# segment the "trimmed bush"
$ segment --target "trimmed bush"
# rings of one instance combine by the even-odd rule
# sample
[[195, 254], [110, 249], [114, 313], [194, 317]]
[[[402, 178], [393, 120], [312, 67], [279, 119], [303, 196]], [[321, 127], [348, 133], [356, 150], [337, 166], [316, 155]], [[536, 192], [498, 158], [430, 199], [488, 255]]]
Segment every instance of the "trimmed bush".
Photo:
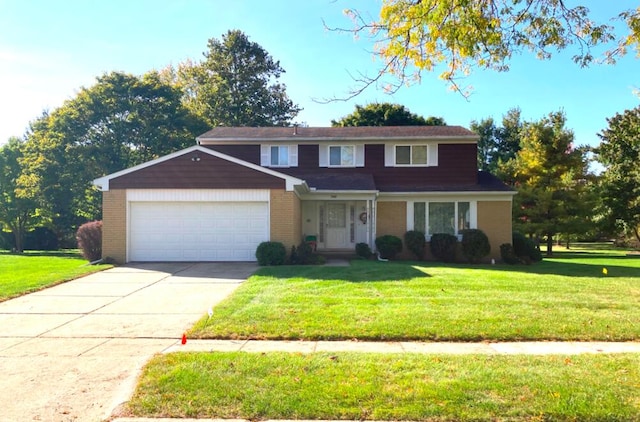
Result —
[[513, 265], [520, 263], [519, 259], [516, 255], [513, 246], [509, 243], [505, 243], [500, 245], [500, 249], [501, 257], [502, 261], [508, 264]]
[[418, 260], [422, 260], [424, 258], [424, 254], [426, 243], [425, 238], [425, 234], [420, 231], [412, 230], [406, 232], [404, 236], [405, 243], [408, 249], [415, 255]]
[[102, 253], [102, 221], [94, 221], [83, 224], [79, 227], [76, 234], [77, 243], [83, 254], [84, 258], [91, 262], [101, 259]]
[[490, 254], [491, 249], [489, 240], [486, 234], [482, 230], [476, 229], [467, 229], [462, 232], [462, 254], [472, 263], [477, 263], [483, 258]]
[[455, 235], [444, 233], [436, 233], [431, 236], [430, 246], [431, 252], [435, 258], [446, 263], [454, 262], [456, 258], [457, 238]]
[[312, 246], [308, 242], [302, 242], [297, 248], [292, 246], [292, 251], [290, 257], [290, 263], [294, 265], [314, 265], [319, 263], [319, 256], [313, 250]]
[[384, 235], [375, 239], [375, 244], [377, 249], [381, 255], [382, 258], [389, 259], [394, 259], [397, 254], [401, 252], [403, 248], [402, 241], [399, 237], [391, 235]]
[[355, 249], [358, 256], [364, 259], [370, 259], [373, 253], [372, 252], [368, 244], [363, 242], [359, 243], [357, 243]]
[[531, 239], [526, 237], [522, 234], [517, 232], [513, 232], [512, 237], [512, 242], [514, 251], [517, 257], [523, 262], [528, 264], [534, 262], [540, 262], [542, 259], [542, 255], [539, 249]]
[[286, 248], [281, 242], [277, 242], [267, 241], [259, 244], [256, 251], [256, 256], [259, 265], [264, 266], [284, 265], [286, 256]]

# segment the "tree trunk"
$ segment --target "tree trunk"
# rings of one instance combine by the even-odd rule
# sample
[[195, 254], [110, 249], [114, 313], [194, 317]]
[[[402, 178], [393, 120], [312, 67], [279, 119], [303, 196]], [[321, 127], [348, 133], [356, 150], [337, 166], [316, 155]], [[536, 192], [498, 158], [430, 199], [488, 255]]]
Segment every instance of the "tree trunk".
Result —
[[634, 233], [639, 243], [640, 241], [640, 226], [636, 227], [633, 230]]
[[566, 242], [566, 249], [569, 250], [570, 248], [570, 239], [571, 239], [570, 235], [567, 235]]
[[23, 245], [24, 235], [22, 231], [14, 229], [12, 231], [14, 235], [16, 252], [21, 253], [23, 252]]
[[547, 247], [546, 256], [551, 258], [552, 254], [553, 241], [553, 237], [551, 234], [547, 234]]

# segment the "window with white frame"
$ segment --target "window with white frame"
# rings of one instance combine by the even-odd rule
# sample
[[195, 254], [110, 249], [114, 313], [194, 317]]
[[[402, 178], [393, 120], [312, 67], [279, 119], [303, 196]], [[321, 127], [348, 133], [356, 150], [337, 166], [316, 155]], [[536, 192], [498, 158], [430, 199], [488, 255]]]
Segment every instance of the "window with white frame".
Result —
[[274, 145], [264, 144], [260, 146], [260, 165], [266, 167], [298, 167], [298, 146], [290, 144], [288, 145]]
[[329, 146], [329, 166], [336, 167], [355, 167], [355, 150], [354, 146]]
[[428, 150], [426, 145], [395, 145], [395, 164], [399, 166], [405, 165], [410, 166], [426, 166], [428, 163], [427, 152]]
[[289, 146], [270, 146], [270, 165], [275, 167], [279, 166], [280, 167], [289, 166]]
[[413, 202], [413, 224], [414, 230], [418, 230], [423, 232], [429, 237], [434, 234], [439, 233], [445, 233], [459, 236], [463, 230], [468, 229], [472, 227], [472, 222], [471, 213], [472, 203], [467, 201], [460, 201], [442, 202], [435, 201], [431, 202]]

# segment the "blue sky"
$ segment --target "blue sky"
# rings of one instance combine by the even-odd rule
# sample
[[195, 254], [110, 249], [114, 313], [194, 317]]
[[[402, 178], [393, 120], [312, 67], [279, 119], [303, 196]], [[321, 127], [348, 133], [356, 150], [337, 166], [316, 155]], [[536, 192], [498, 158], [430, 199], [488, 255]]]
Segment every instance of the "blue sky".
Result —
[[[350, 74], [363, 73], [373, 75], [379, 65], [371, 56], [372, 42], [365, 37], [356, 40], [349, 34], [327, 31], [323, 25], [348, 28], [352, 24], [342, 11], [347, 8], [357, 8], [375, 15], [380, 9], [380, 0], [165, 0], [112, 0], [108, 1], [76, 0], [0, 0], [0, 144], [12, 136], [21, 136], [31, 120], [37, 118], [45, 109], [52, 110], [77, 93], [80, 87], [93, 85], [96, 76], [115, 70], [138, 74], [189, 59], [200, 60], [210, 38], [218, 38], [229, 29], [240, 29], [277, 59], [286, 72], [282, 79], [292, 100], [304, 108], [296, 120], [314, 126], [329, 126], [331, 119], [337, 119], [351, 112], [356, 104], [390, 102], [403, 104], [415, 113], [426, 116], [441, 116], [451, 125], [469, 126], [470, 122], [491, 116], [498, 120], [512, 107], [520, 107], [526, 120], [538, 119], [552, 111], [564, 109], [578, 144], [598, 144], [597, 133], [606, 127], [606, 118], [640, 104], [640, 98], [633, 92], [640, 87], [640, 60], [630, 55], [614, 66], [597, 65], [583, 70], [569, 60], [572, 53], [563, 53], [548, 61], [540, 61], [526, 54], [514, 56], [509, 73], [486, 71], [473, 74], [465, 82], [475, 88], [469, 100], [448, 89], [435, 73], [424, 73], [421, 84], [404, 88], [392, 96], [373, 88], [349, 102], [316, 103], [314, 99], [344, 96], [354, 84]], [[617, 10], [607, 10], [612, 3], [621, 8], [638, 7], [633, 0], [603, 1], [582, 1], [598, 16], [612, 16]]]

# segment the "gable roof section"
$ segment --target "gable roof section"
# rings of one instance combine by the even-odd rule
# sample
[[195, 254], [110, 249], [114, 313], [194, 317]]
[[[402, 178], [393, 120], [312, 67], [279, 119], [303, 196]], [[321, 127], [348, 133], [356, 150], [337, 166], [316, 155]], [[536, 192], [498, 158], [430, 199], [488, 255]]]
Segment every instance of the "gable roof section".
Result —
[[[305, 182], [301, 179], [268, 169], [255, 164], [244, 161], [228, 155], [197, 145], [164, 156], [118, 172], [95, 179], [92, 183], [103, 191], [108, 191], [113, 180], [121, 177], [130, 175], [133, 173], [138, 172], [183, 156], [187, 154], [193, 153], [193, 159], [200, 161], [195, 157], [200, 157], [200, 154], [213, 157], [271, 176], [282, 179], [285, 182], [286, 190], [293, 190], [293, 187], [299, 185], [305, 185]], [[194, 165], [200, 164], [194, 161]]]
[[196, 138], [199, 143], [203, 143], [251, 141], [292, 141], [301, 142], [336, 141], [346, 140], [355, 141], [383, 141], [393, 139], [436, 140], [478, 141], [479, 136], [473, 132], [460, 126], [362, 126], [360, 127], [217, 127], [212, 129]]

